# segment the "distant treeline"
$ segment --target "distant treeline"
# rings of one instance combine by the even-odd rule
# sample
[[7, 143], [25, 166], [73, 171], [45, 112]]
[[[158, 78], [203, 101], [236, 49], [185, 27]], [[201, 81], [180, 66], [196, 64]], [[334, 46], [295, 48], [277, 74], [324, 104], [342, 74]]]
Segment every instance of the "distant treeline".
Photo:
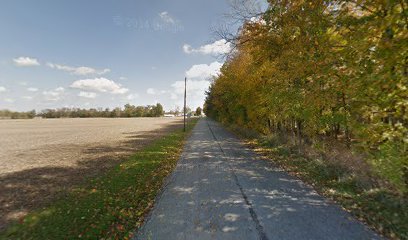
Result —
[[7, 119], [31, 119], [35, 117], [36, 115], [36, 114], [35, 110], [30, 111], [26, 112], [16, 112], [8, 110], [0, 110], [0, 119], [4, 118]]
[[98, 108], [100, 109], [90, 108], [92, 109], [69, 108], [52, 109], [48, 109], [44, 110], [38, 115], [44, 118], [103, 118], [138, 117], [160, 117], [164, 115], [163, 106], [159, 103], [155, 105], [141, 106], [137, 106], [126, 104], [123, 109], [118, 107], [113, 109], [106, 108], [106, 109]]
[[159, 102], [156, 105], [138, 106], [127, 104], [122, 108], [118, 107], [113, 109], [105, 108], [107, 109], [99, 108], [98, 109], [92, 108], [90, 109], [72, 108], [46, 109], [38, 113], [34, 110], [27, 112], [16, 112], [8, 110], [0, 110], [0, 119], [31, 119], [37, 116], [45, 118], [114, 118], [127, 117], [125, 118], [134, 117], [160, 117], [164, 115], [163, 107]]

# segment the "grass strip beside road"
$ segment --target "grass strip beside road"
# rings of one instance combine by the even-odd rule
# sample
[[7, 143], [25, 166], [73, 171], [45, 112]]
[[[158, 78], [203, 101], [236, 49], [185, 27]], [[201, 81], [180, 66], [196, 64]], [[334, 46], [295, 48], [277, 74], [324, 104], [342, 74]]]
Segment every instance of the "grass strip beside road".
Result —
[[153, 205], [154, 199], [161, 188], [165, 179], [173, 170], [180, 156], [186, 138], [198, 120], [193, 118], [188, 124], [186, 134], [181, 130], [176, 130], [142, 149], [103, 176], [92, 180], [86, 185], [71, 192], [64, 198], [41, 210], [31, 213], [19, 222], [14, 223], [0, 235], [0, 239], [129, 239], [132, 235], [133, 231], [143, 223], [144, 218]]

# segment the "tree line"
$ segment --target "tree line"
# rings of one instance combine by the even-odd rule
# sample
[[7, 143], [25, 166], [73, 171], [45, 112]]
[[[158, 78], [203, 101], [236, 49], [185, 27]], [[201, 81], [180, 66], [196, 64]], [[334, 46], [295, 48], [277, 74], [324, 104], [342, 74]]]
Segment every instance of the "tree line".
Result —
[[204, 110], [207, 115], [226, 124], [233, 124], [252, 129], [264, 134], [274, 133], [294, 135], [299, 145], [309, 142], [331, 138], [343, 143], [350, 148], [361, 150], [367, 154], [375, 168], [397, 186], [407, 189], [408, 183], [408, 61], [408, 20], [407, 16], [408, 4], [404, 1], [388, 1], [376, 0], [368, 1], [346, 0], [325, 1], [305, 0], [269, 0], [267, 10], [258, 16], [246, 21], [233, 41], [235, 48], [228, 58], [221, 70], [221, 74], [216, 78], [208, 90]]
[[99, 109], [92, 108], [90, 109], [72, 108], [47, 109], [38, 114], [40, 117], [47, 118], [119, 118], [142, 117], [160, 117], [164, 115], [163, 107], [159, 102], [155, 105], [139, 106], [135, 106], [130, 104], [126, 104], [122, 109], [118, 107], [113, 109], [106, 108], [106, 109], [99, 108]]
[[36, 115], [36, 111], [34, 110], [26, 112], [18, 112], [7, 110], [0, 110], [0, 120], [1, 118], [14, 119], [31, 119], [35, 117]]
[[163, 107], [159, 102], [155, 105], [139, 106], [135, 106], [130, 104], [126, 104], [123, 108], [118, 107], [113, 109], [105, 108], [106, 109], [100, 108], [96, 109], [96, 108], [85, 109], [79, 108], [69, 108], [47, 109], [43, 110], [38, 113], [34, 110], [27, 112], [18, 112], [7, 110], [0, 110], [0, 118], [7, 119], [31, 119], [35, 117], [50, 118], [113, 118], [146, 117], [160, 117], [164, 115]]
[[[0, 110], [0, 119], [31, 119], [35, 117], [50, 118], [120, 118], [143, 117], [160, 117], [164, 116], [165, 112], [162, 105], [159, 102], [155, 105], [139, 106], [135, 106], [130, 104], [126, 104], [123, 108], [118, 107], [113, 109], [105, 108], [106, 109], [100, 108], [96, 109], [96, 108], [85, 109], [79, 108], [69, 108], [47, 109], [43, 110], [37, 114], [35, 110], [24, 112], [19, 112], [7, 110]], [[192, 111], [189, 107], [186, 107], [186, 114], [190, 116], [190, 115], [201, 116], [202, 112], [202, 107], [197, 107], [196, 111]], [[182, 115], [183, 113], [177, 106], [176, 109], [168, 112], [168, 114], [176, 116]]]

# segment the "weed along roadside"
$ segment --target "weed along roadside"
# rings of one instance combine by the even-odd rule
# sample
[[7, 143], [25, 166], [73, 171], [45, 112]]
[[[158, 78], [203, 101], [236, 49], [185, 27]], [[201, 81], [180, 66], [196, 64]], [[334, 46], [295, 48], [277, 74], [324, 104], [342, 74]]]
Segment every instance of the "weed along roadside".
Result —
[[72, 191], [65, 197], [40, 210], [35, 211], [19, 221], [11, 224], [4, 232], [0, 233], [0, 239], [120, 239], [127, 239], [131, 237], [135, 229], [143, 223], [144, 217], [153, 205], [156, 195], [161, 188], [165, 178], [171, 173], [179, 158], [185, 141], [198, 119], [191, 119], [187, 125], [187, 130], [184, 134], [183, 129], [178, 129], [151, 143], [120, 164], [103, 176], [90, 180], [87, 184]]
[[[319, 155], [312, 151], [312, 146], [304, 146], [303, 151], [299, 153], [297, 146], [290, 141], [273, 135], [265, 136], [255, 134], [249, 130], [240, 128], [233, 127], [229, 129], [234, 132], [246, 142], [246, 145], [259, 154], [264, 160], [273, 162], [290, 174], [299, 178], [310, 185], [318, 192], [322, 195], [336, 202], [358, 219], [366, 224], [371, 228], [390, 239], [408, 239], [408, 206], [406, 196], [400, 194], [388, 184], [383, 182], [379, 183], [379, 177], [369, 168], [359, 169], [354, 165], [346, 165], [343, 159], [336, 159], [324, 154]], [[347, 155], [344, 152], [341, 156]]]

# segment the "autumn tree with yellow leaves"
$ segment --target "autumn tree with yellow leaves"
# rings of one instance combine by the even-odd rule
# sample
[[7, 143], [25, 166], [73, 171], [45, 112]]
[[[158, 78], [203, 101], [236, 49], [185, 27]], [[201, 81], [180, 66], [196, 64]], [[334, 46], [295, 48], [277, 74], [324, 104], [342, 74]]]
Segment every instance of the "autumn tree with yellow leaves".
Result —
[[269, 5], [266, 11], [258, 17], [244, 23], [234, 41], [235, 50], [231, 53], [221, 70], [221, 74], [215, 79], [208, 91], [204, 110], [207, 115], [226, 124], [234, 124], [255, 130], [263, 134], [277, 133], [292, 135], [300, 146], [306, 141], [313, 141], [324, 138], [332, 138], [344, 143], [347, 147], [368, 153], [370, 161], [377, 170], [398, 188], [407, 191], [408, 185], [408, 26], [408, 5], [405, 1], [391, 0], [386, 1], [382, 0], [323, 1], [315, 0], [268, 0]]

